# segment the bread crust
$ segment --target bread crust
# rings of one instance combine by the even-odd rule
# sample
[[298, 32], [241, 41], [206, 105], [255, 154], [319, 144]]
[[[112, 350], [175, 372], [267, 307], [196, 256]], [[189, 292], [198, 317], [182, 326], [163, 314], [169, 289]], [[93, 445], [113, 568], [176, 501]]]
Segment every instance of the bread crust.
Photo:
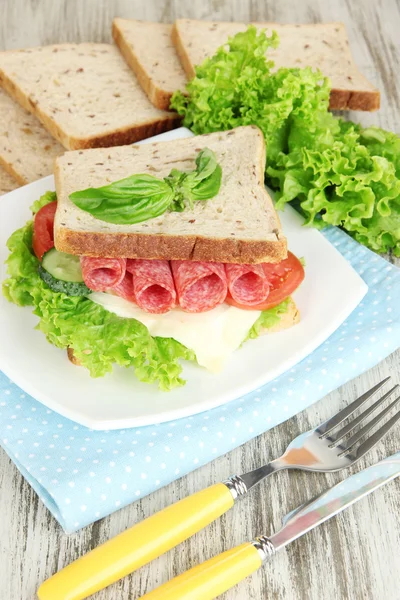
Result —
[[67, 347], [67, 356], [71, 363], [77, 366], [82, 366], [82, 365], [81, 361], [77, 358], [72, 347]]
[[329, 106], [330, 110], [356, 110], [367, 111], [371, 112], [380, 109], [380, 94], [378, 90], [364, 91], [352, 91], [340, 89], [331, 89]]
[[172, 113], [161, 119], [157, 119], [140, 125], [123, 128], [113, 132], [99, 136], [93, 136], [86, 138], [79, 138], [70, 136], [46, 113], [41, 108], [38, 102], [25, 95], [23, 91], [13, 82], [8, 78], [4, 72], [0, 68], [0, 85], [25, 109], [36, 116], [41, 122], [50, 134], [62, 144], [67, 149], [73, 150], [124, 145], [134, 143], [141, 140], [170, 130], [179, 126], [182, 118], [177, 114]]
[[173, 25], [171, 33], [171, 38], [174, 45], [183, 68], [189, 80], [195, 77], [195, 71], [194, 67], [191, 62], [187, 53], [186, 52], [185, 47], [179, 34], [179, 30], [175, 21]]
[[55, 242], [56, 248], [60, 251], [72, 254], [99, 257], [137, 258], [179, 260], [191, 260], [212, 262], [245, 263], [251, 264], [265, 262], [277, 263], [286, 258], [287, 254], [287, 243], [285, 238], [277, 237], [276, 241], [242, 241], [231, 239], [206, 238], [197, 236], [180, 236], [110, 233], [105, 233], [78, 231], [71, 230], [60, 226], [56, 232]]
[[21, 174], [16, 171], [15, 170], [12, 165], [5, 160], [3, 156], [0, 156], [0, 166], [3, 167], [6, 172], [21, 185], [25, 185], [29, 183], [26, 179], [21, 176]]
[[168, 111], [169, 109], [172, 93], [162, 89], [155, 85], [153, 81], [147, 72], [143, 67], [130, 46], [125, 39], [115, 20], [114, 19], [112, 26], [112, 32], [113, 38], [125, 60], [135, 74], [142, 88], [153, 105], [157, 108]]

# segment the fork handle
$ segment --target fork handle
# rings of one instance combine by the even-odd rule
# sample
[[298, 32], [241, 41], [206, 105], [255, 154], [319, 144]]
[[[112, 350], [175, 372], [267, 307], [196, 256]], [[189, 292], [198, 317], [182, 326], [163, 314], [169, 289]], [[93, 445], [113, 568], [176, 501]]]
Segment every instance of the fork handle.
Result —
[[38, 592], [39, 600], [81, 600], [118, 580], [166, 552], [205, 527], [232, 507], [234, 502], [234, 496], [227, 485], [218, 483], [179, 501], [146, 519], [103, 544], [72, 563], [43, 583]]
[[215, 598], [237, 584], [259, 568], [262, 563], [261, 557], [253, 543], [246, 543], [221, 554], [185, 572], [142, 597], [142, 600], [211, 600]]

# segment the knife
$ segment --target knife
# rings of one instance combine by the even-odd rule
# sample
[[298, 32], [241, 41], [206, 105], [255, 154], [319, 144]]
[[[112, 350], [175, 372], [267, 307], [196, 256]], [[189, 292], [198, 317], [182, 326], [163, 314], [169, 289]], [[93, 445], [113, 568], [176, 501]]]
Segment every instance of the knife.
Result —
[[142, 597], [142, 600], [212, 600], [238, 583], [256, 570], [274, 554], [296, 539], [390, 481], [400, 475], [400, 451], [370, 467], [349, 477], [286, 515], [283, 519], [281, 529], [271, 537], [262, 536], [249, 543], [243, 544], [219, 555], [191, 569]]

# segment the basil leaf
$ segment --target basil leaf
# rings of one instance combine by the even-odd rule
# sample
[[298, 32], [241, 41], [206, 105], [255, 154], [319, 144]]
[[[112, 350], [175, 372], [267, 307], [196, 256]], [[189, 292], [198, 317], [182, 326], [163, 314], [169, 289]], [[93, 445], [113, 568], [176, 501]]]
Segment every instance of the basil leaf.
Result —
[[91, 188], [70, 194], [70, 198], [75, 205], [101, 220], [116, 224], [135, 224], [161, 215], [167, 210], [173, 199], [173, 191], [167, 183], [152, 176], [144, 174], [139, 174], [118, 181], [109, 185], [98, 188]]
[[215, 154], [213, 151], [208, 148], [206, 148], [199, 152], [195, 162], [196, 162], [197, 168], [194, 173], [194, 178], [198, 181], [203, 180], [207, 178], [213, 174], [216, 169], [218, 165]]
[[190, 189], [190, 194], [193, 200], [206, 200], [211, 198], [217, 195], [219, 191], [221, 185], [222, 175], [222, 170], [220, 165], [216, 164], [216, 167], [211, 175], [205, 179], [203, 179], [200, 181]]
[[98, 188], [90, 188], [72, 193], [69, 197], [75, 205], [98, 219], [115, 224], [136, 224], [160, 216], [168, 210], [182, 212], [189, 205], [192, 209], [196, 200], [206, 200], [213, 197], [218, 193], [221, 183], [222, 171], [212, 150], [205, 148], [195, 157], [196, 169], [188, 174], [173, 168], [169, 175], [162, 180], [148, 174], [137, 174]]

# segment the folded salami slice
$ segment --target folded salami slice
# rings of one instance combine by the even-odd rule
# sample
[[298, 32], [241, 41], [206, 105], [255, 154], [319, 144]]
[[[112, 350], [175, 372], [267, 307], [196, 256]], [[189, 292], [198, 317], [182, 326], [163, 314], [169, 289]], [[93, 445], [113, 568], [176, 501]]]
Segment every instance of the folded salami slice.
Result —
[[118, 285], [124, 278], [126, 270], [126, 259], [108, 258], [81, 257], [80, 262], [81, 262], [82, 274], [84, 281], [88, 288], [94, 291], [100, 292], [105, 291]]
[[132, 274], [127, 271], [123, 279], [117, 286], [113, 287], [110, 291], [115, 294], [131, 302], [136, 302], [133, 287], [133, 278]]
[[175, 306], [176, 298], [176, 292], [169, 262], [165, 260], [157, 260], [127, 259], [127, 271], [133, 275], [133, 289], [135, 300], [138, 306], [144, 310], [151, 313], [161, 314], [167, 312]]
[[225, 300], [227, 293], [227, 281], [223, 263], [217, 263], [190, 261], [171, 261], [171, 265], [179, 301], [181, 308], [189, 312], [203, 312], [213, 308]]
[[269, 285], [263, 269], [261, 265], [239, 264], [227, 264], [225, 266], [229, 292], [233, 299], [240, 304], [249, 306], [256, 305], [266, 300], [269, 293]]

